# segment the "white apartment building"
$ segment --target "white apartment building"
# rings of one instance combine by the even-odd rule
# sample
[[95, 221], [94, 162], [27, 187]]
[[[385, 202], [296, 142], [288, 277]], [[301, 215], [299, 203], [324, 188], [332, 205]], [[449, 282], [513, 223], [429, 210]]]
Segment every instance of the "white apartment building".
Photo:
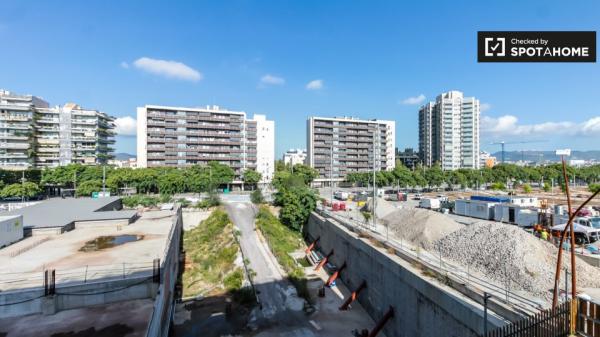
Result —
[[5, 90], [0, 90], [0, 169], [24, 169], [30, 167], [51, 167], [73, 163], [90, 164], [104, 163], [111, 157], [114, 132], [114, 118], [96, 110], [84, 109], [74, 103], [68, 103], [63, 106], [49, 107], [48, 103], [37, 97], [29, 95], [18, 95]]
[[461, 91], [449, 91], [438, 96], [435, 102], [430, 102], [420, 107], [419, 114], [419, 151], [423, 164], [429, 166], [440, 163], [443, 170], [453, 170], [461, 168], [472, 168], [476, 169], [480, 167], [480, 105], [479, 100], [473, 97], [464, 97]]
[[290, 149], [284, 153], [283, 156], [283, 161], [285, 165], [289, 165], [293, 166], [299, 164], [305, 164], [307, 156], [307, 151], [304, 149]]
[[241, 184], [244, 170], [253, 169], [262, 174], [262, 183], [267, 183], [272, 180], [274, 173], [275, 152], [274, 147], [274, 121], [269, 120], [263, 115], [255, 115], [249, 120], [245, 112], [226, 110], [213, 105], [202, 108], [193, 108], [148, 105], [137, 108], [138, 135], [137, 140], [137, 166], [142, 168], [167, 166], [176, 167], [186, 167], [194, 165], [206, 165], [213, 160], [229, 166], [236, 172], [234, 184]]
[[321, 117], [310, 117], [307, 122], [307, 164], [319, 171], [319, 177], [315, 179], [315, 185], [328, 185], [331, 178], [334, 183], [342, 181], [348, 173], [357, 172], [365, 172], [385, 170], [393, 170], [395, 166], [395, 122], [380, 120], [361, 120], [356, 118], [344, 117], [329, 118]]

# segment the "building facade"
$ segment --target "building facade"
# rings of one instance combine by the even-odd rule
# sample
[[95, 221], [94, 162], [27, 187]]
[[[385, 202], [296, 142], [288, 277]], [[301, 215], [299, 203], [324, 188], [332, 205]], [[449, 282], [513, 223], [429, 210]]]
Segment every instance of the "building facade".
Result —
[[404, 166], [412, 170], [414, 170], [419, 163], [421, 162], [421, 157], [420, 159], [419, 153], [412, 148], [405, 148], [404, 151], [400, 151], [397, 147], [396, 150], [396, 160], [398, 161]]
[[73, 103], [68, 103], [63, 106], [49, 107], [48, 103], [37, 97], [29, 95], [17, 95], [8, 91], [0, 90], [0, 168], [7, 169], [24, 169], [32, 167], [53, 167], [72, 163], [89, 164], [99, 164], [106, 163], [112, 156], [114, 140], [114, 118], [100, 111], [85, 109]]
[[287, 151], [286, 151], [283, 156], [283, 161], [285, 165], [289, 165], [293, 166], [299, 164], [304, 164], [306, 163], [307, 151], [302, 149], [291, 149]]
[[230, 166], [236, 174], [234, 183], [240, 183], [245, 169], [253, 169], [262, 174], [262, 183], [270, 182], [274, 173], [274, 122], [266, 119], [265, 115], [254, 115], [252, 119], [248, 119], [245, 112], [224, 110], [216, 106], [208, 106], [204, 108], [191, 108], [148, 105], [137, 109], [138, 134], [137, 139], [137, 167], [186, 167], [194, 165], [205, 165], [212, 161]]
[[320, 175], [315, 180], [316, 185], [328, 185], [329, 181], [338, 182], [343, 181], [348, 173], [357, 172], [365, 172], [385, 170], [392, 170], [395, 166], [395, 121], [363, 120], [346, 117], [335, 118], [315, 117], [310, 117], [307, 122], [307, 164], [317, 170]]
[[463, 93], [458, 91], [449, 91], [438, 96], [435, 102], [431, 102], [424, 105], [419, 109], [419, 154], [424, 165], [429, 166], [439, 163], [443, 170], [453, 170], [461, 168], [472, 168], [476, 169], [480, 167], [480, 105], [479, 100], [473, 97], [464, 97]]
[[484, 167], [490, 168], [496, 165], [497, 163], [497, 159], [496, 157], [491, 155], [490, 153], [485, 151], [481, 151], [480, 154], [480, 168], [486, 168]]

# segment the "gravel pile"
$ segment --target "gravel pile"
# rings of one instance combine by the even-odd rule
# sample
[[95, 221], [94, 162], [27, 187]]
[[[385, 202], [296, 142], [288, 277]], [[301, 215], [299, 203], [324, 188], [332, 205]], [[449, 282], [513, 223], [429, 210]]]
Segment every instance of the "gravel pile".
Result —
[[[511, 289], [529, 292], [535, 296], [549, 301], [552, 297], [552, 291], [554, 284], [554, 272], [556, 264], [557, 248], [551, 244], [537, 238], [514, 225], [478, 223], [465, 227], [438, 240], [432, 252], [441, 252], [443, 258], [450, 259], [464, 266], [468, 265], [471, 270], [476, 270], [499, 284], [506, 285]], [[578, 259], [577, 264], [577, 280], [578, 287], [600, 287], [600, 270]], [[570, 256], [566, 253], [563, 257], [564, 264], [570, 269]], [[564, 282], [561, 278], [561, 287]]]
[[439, 239], [461, 229], [465, 226], [440, 213], [420, 208], [401, 208], [390, 213], [381, 220], [388, 225], [390, 235], [398, 240], [402, 239], [422, 248], [426, 250], [433, 251], [434, 243]]

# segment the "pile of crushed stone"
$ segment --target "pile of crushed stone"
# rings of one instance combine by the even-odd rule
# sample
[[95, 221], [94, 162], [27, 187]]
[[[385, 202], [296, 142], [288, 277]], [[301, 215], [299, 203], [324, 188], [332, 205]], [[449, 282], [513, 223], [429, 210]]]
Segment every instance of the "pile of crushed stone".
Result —
[[[484, 274], [488, 278], [511, 289], [529, 292], [538, 297], [548, 300], [552, 298], [552, 292], [554, 285], [554, 275], [557, 258], [557, 248], [550, 243], [542, 240], [514, 225], [482, 223], [477, 223], [463, 228], [437, 240], [434, 245], [433, 251], [441, 254], [443, 258], [450, 259], [461, 265]], [[577, 281], [578, 287], [600, 287], [600, 270], [577, 258]], [[570, 269], [570, 254], [563, 254], [563, 265]]]
[[402, 240], [407, 241], [426, 250], [433, 250], [435, 242], [441, 238], [461, 229], [465, 226], [458, 223], [447, 216], [440, 213], [424, 209], [414, 208], [400, 208], [386, 215], [381, 221], [387, 225], [390, 235], [398, 240]]

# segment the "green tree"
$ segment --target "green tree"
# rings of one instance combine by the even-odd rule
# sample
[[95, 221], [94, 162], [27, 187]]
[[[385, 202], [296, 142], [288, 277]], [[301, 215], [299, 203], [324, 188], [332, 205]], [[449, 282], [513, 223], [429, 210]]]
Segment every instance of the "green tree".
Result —
[[590, 184], [588, 187], [589, 191], [593, 193], [596, 193], [599, 189], [600, 191], [600, 184], [596, 183], [597, 184]]
[[524, 193], [526, 194], [530, 194], [532, 192], [532, 188], [530, 184], [527, 183], [522, 186], [522, 188]]
[[441, 186], [444, 182], [444, 174], [439, 163], [424, 171], [423, 176], [427, 182], [428, 186], [433, 187], [431, 186], [437, 187]]
[[215, 186], [227, 184], [231, 183], [235, 177], [235, 173], [232, 168], [226, 165], [218, 163], [213, 161], [209, 163], [210, 177], [211, 181]]
[[94, 192], [98, 192], [102, 191], [102, 181], [100, 180], [87, 180], [77, 185], [76, 194], [78, 196], [84, 196], [91, 197], [92, 193]]
[[301, 231], [303, 226], [308, 220], [310, 214], [316, 207], [317, 196], [312, 190], [306, 187], [293, 187], [279, 190], [275, 195], [275, 204], [281, 206], [280, 215], [280, 221], [290, 228], [297, 231]]
[[25, 182], [23, 183], [17, 183], [5, 186], [0, 192], [0, 197], [4, 198], [15, 197], [21, 197], [30, 198], [35, 196], [41, 193], [41, 191], [39, 187], [36, 183], [32, 182]]
[[310, 185], [315, 178], [318, 177], [318, 172], [316, 169], [312, 168], [309, 166], [301, 164], [297, 164], [293, 166], [293, 174], [298, 176], [303, 180], [304, 184], [309, 185]]
[[158, 177], [158, 186], [160, 194], [169, 195], [185, 192], [186, 181], [182, 173], [177, 170], [171, 170], [164, 174], [163, 174]]
[[550, 192], [551, 190], [551, 186], [550, 184], [546, 182], [545, 184], [544, 182], [543, 189], [546, 192]]
[[262, 174], [252, 169], [248, 169], [243, 173], [243, 178], [244, 184], [249, 185], [255, 187], [258, 182], [262, 179]]

